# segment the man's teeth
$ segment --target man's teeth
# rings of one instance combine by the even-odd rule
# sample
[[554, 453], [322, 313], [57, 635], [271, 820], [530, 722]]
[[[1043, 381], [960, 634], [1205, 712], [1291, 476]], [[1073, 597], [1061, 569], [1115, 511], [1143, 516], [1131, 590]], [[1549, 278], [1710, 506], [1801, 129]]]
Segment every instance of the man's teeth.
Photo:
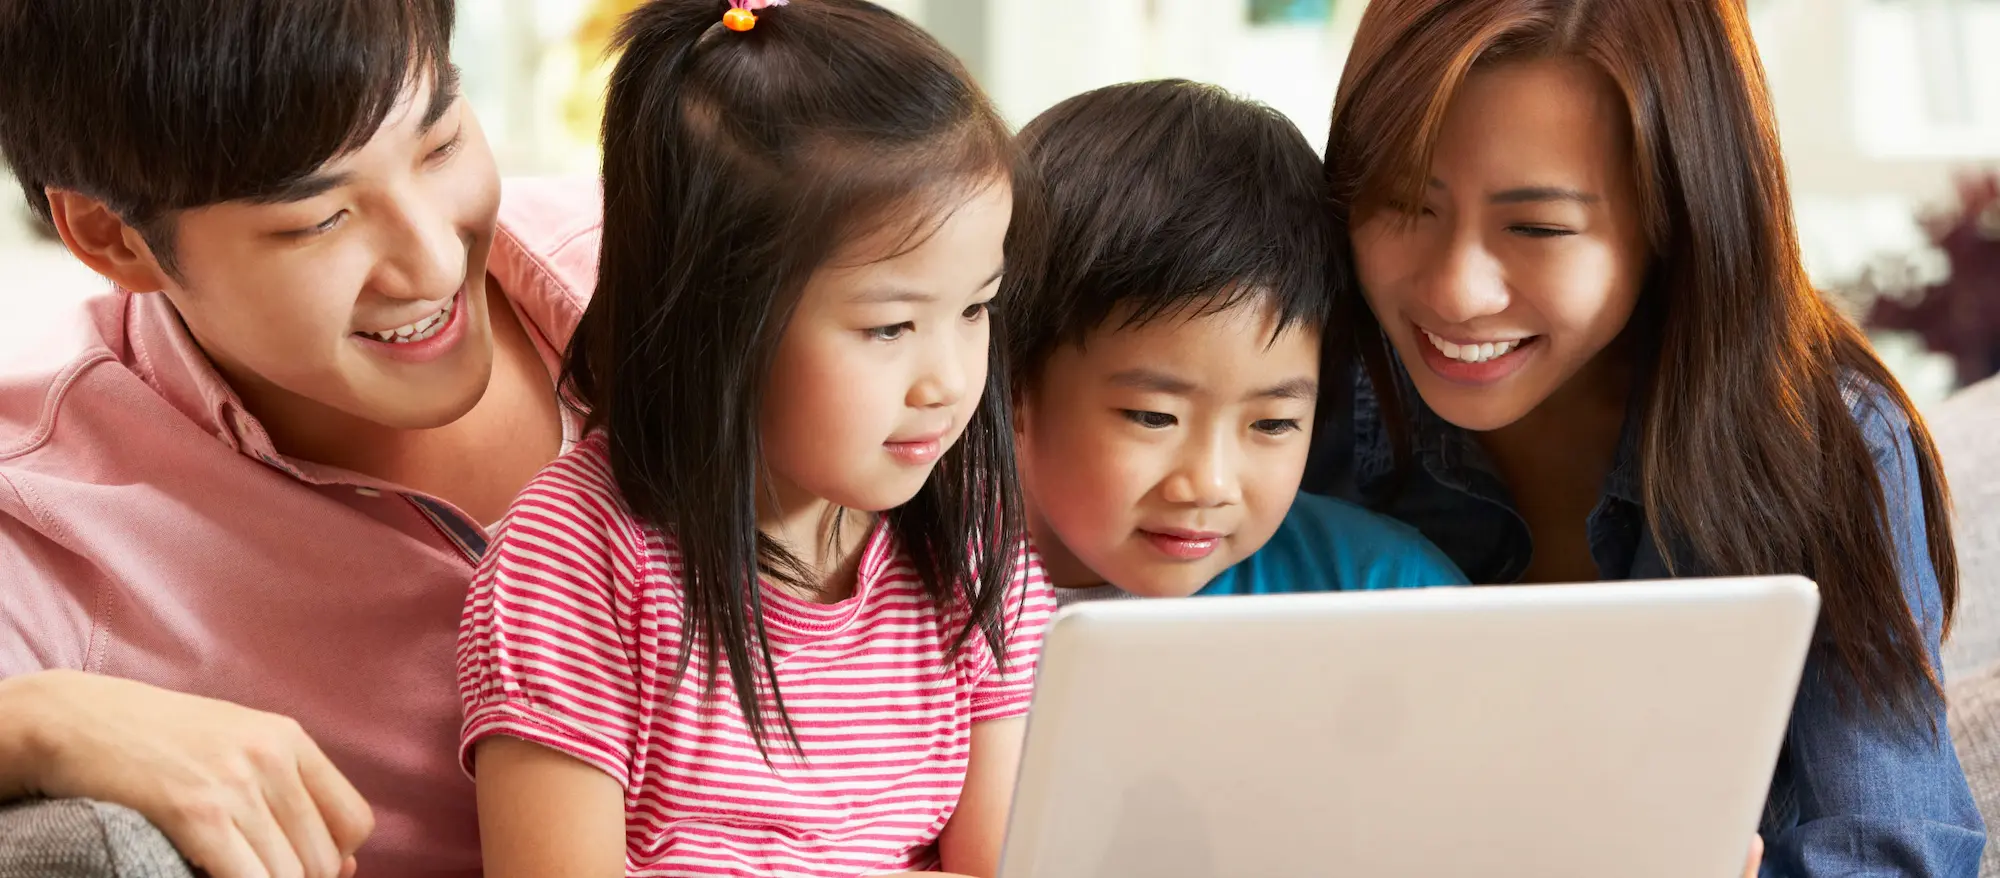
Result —
[[447, 304], [445, 308], [432, 316], [408, 325], [384, 332], [364, 332], [359, 335], [390, 344], [407, 344], [425, 341], [439, 334], [449, 322], [453, 309], [452, 304]]
[[1482, 363], [1503, 356], [1517, 349], [1526, 339], [1520, 339], [1498, 343], [1485, 343], [1469, 345], [1457, 345], [1425, 330], [1424, 334], [1434, 347], [1447, 358], [1469, 363]]

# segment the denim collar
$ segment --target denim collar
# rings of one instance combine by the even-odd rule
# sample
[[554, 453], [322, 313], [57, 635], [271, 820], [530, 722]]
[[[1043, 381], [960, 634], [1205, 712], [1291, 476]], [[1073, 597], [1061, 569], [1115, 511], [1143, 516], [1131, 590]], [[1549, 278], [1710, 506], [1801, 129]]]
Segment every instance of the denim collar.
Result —
[[[1471, 432], [1450, 423], [1430, 409], [1417, 392], [1405, 368], [1398, 361], [1392, 369], [1401, 398], [1412, 403], [1408, 414], [1415, 460], [1432, 479], [1511, 509], [1514, 505], [1494, 464]], [[1364, 370], [1355, 369], [1354, 401], [1355, 474], [1357, 485], [1367, 494], [1386, 489], [1395, 477], [1394, 451], [1379, 399]], [[1601, 495], [1643, 508], [1643, 477], [1639, 449], [1644, 407], [1636, 396], [1627, 409], [1611, 471], [1607, 474]], [[1645, 387], [1642, 379], [1634, 387]]]

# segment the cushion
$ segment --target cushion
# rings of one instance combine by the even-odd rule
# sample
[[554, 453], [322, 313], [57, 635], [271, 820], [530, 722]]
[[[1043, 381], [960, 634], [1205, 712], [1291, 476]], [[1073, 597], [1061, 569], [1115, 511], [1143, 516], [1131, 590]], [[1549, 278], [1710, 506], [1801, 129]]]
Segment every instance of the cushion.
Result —
[[80, 800], [29, 800], [0, 806], [0, 878], [193, 878], [192, 870], [168, 840], [144, 818], [125, 807]]

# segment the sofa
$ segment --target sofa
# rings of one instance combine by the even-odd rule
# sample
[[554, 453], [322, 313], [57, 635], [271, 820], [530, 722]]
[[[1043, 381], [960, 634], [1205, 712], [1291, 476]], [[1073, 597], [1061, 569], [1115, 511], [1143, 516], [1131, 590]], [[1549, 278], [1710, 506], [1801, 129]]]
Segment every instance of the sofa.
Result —
[[[1961, 391], [1928, 414], [1954, 497], [1955, 530], [1960, 568], [1960, 594], [1954, 629], [1944, 648], [1943, 659], [1954, 741], [1975, 796], [1989, 826], [2000, 825], [2000, 379], [1991, 379]], [[2000, 846], [1989, 843], [1981, 871], [1982, 878], [2000, 878]]]

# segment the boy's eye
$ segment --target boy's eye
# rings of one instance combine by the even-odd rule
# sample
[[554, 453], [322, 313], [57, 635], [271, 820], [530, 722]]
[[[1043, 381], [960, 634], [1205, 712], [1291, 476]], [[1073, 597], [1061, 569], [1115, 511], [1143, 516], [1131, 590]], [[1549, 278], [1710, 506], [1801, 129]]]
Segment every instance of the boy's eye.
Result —
[[871, 328], [864, 331], [867, 336], [877, 341], [895, 341], [907, 332], [915, 330], [913, 323], [905, 322], [903, 323]]
[[1299, 421], [1294, 419], [1263, 419], [1253, 423], [1253, 429], [1269, 435], [1280, 435], [1301, 430]]
[[1163, 429], [1176, 425], [1177, 419], [1173, 416], [1165, 413], [1135, 410], [1121, 410], [1122, 414], [1129, 420], [1143, 427], [1150, 429]]

